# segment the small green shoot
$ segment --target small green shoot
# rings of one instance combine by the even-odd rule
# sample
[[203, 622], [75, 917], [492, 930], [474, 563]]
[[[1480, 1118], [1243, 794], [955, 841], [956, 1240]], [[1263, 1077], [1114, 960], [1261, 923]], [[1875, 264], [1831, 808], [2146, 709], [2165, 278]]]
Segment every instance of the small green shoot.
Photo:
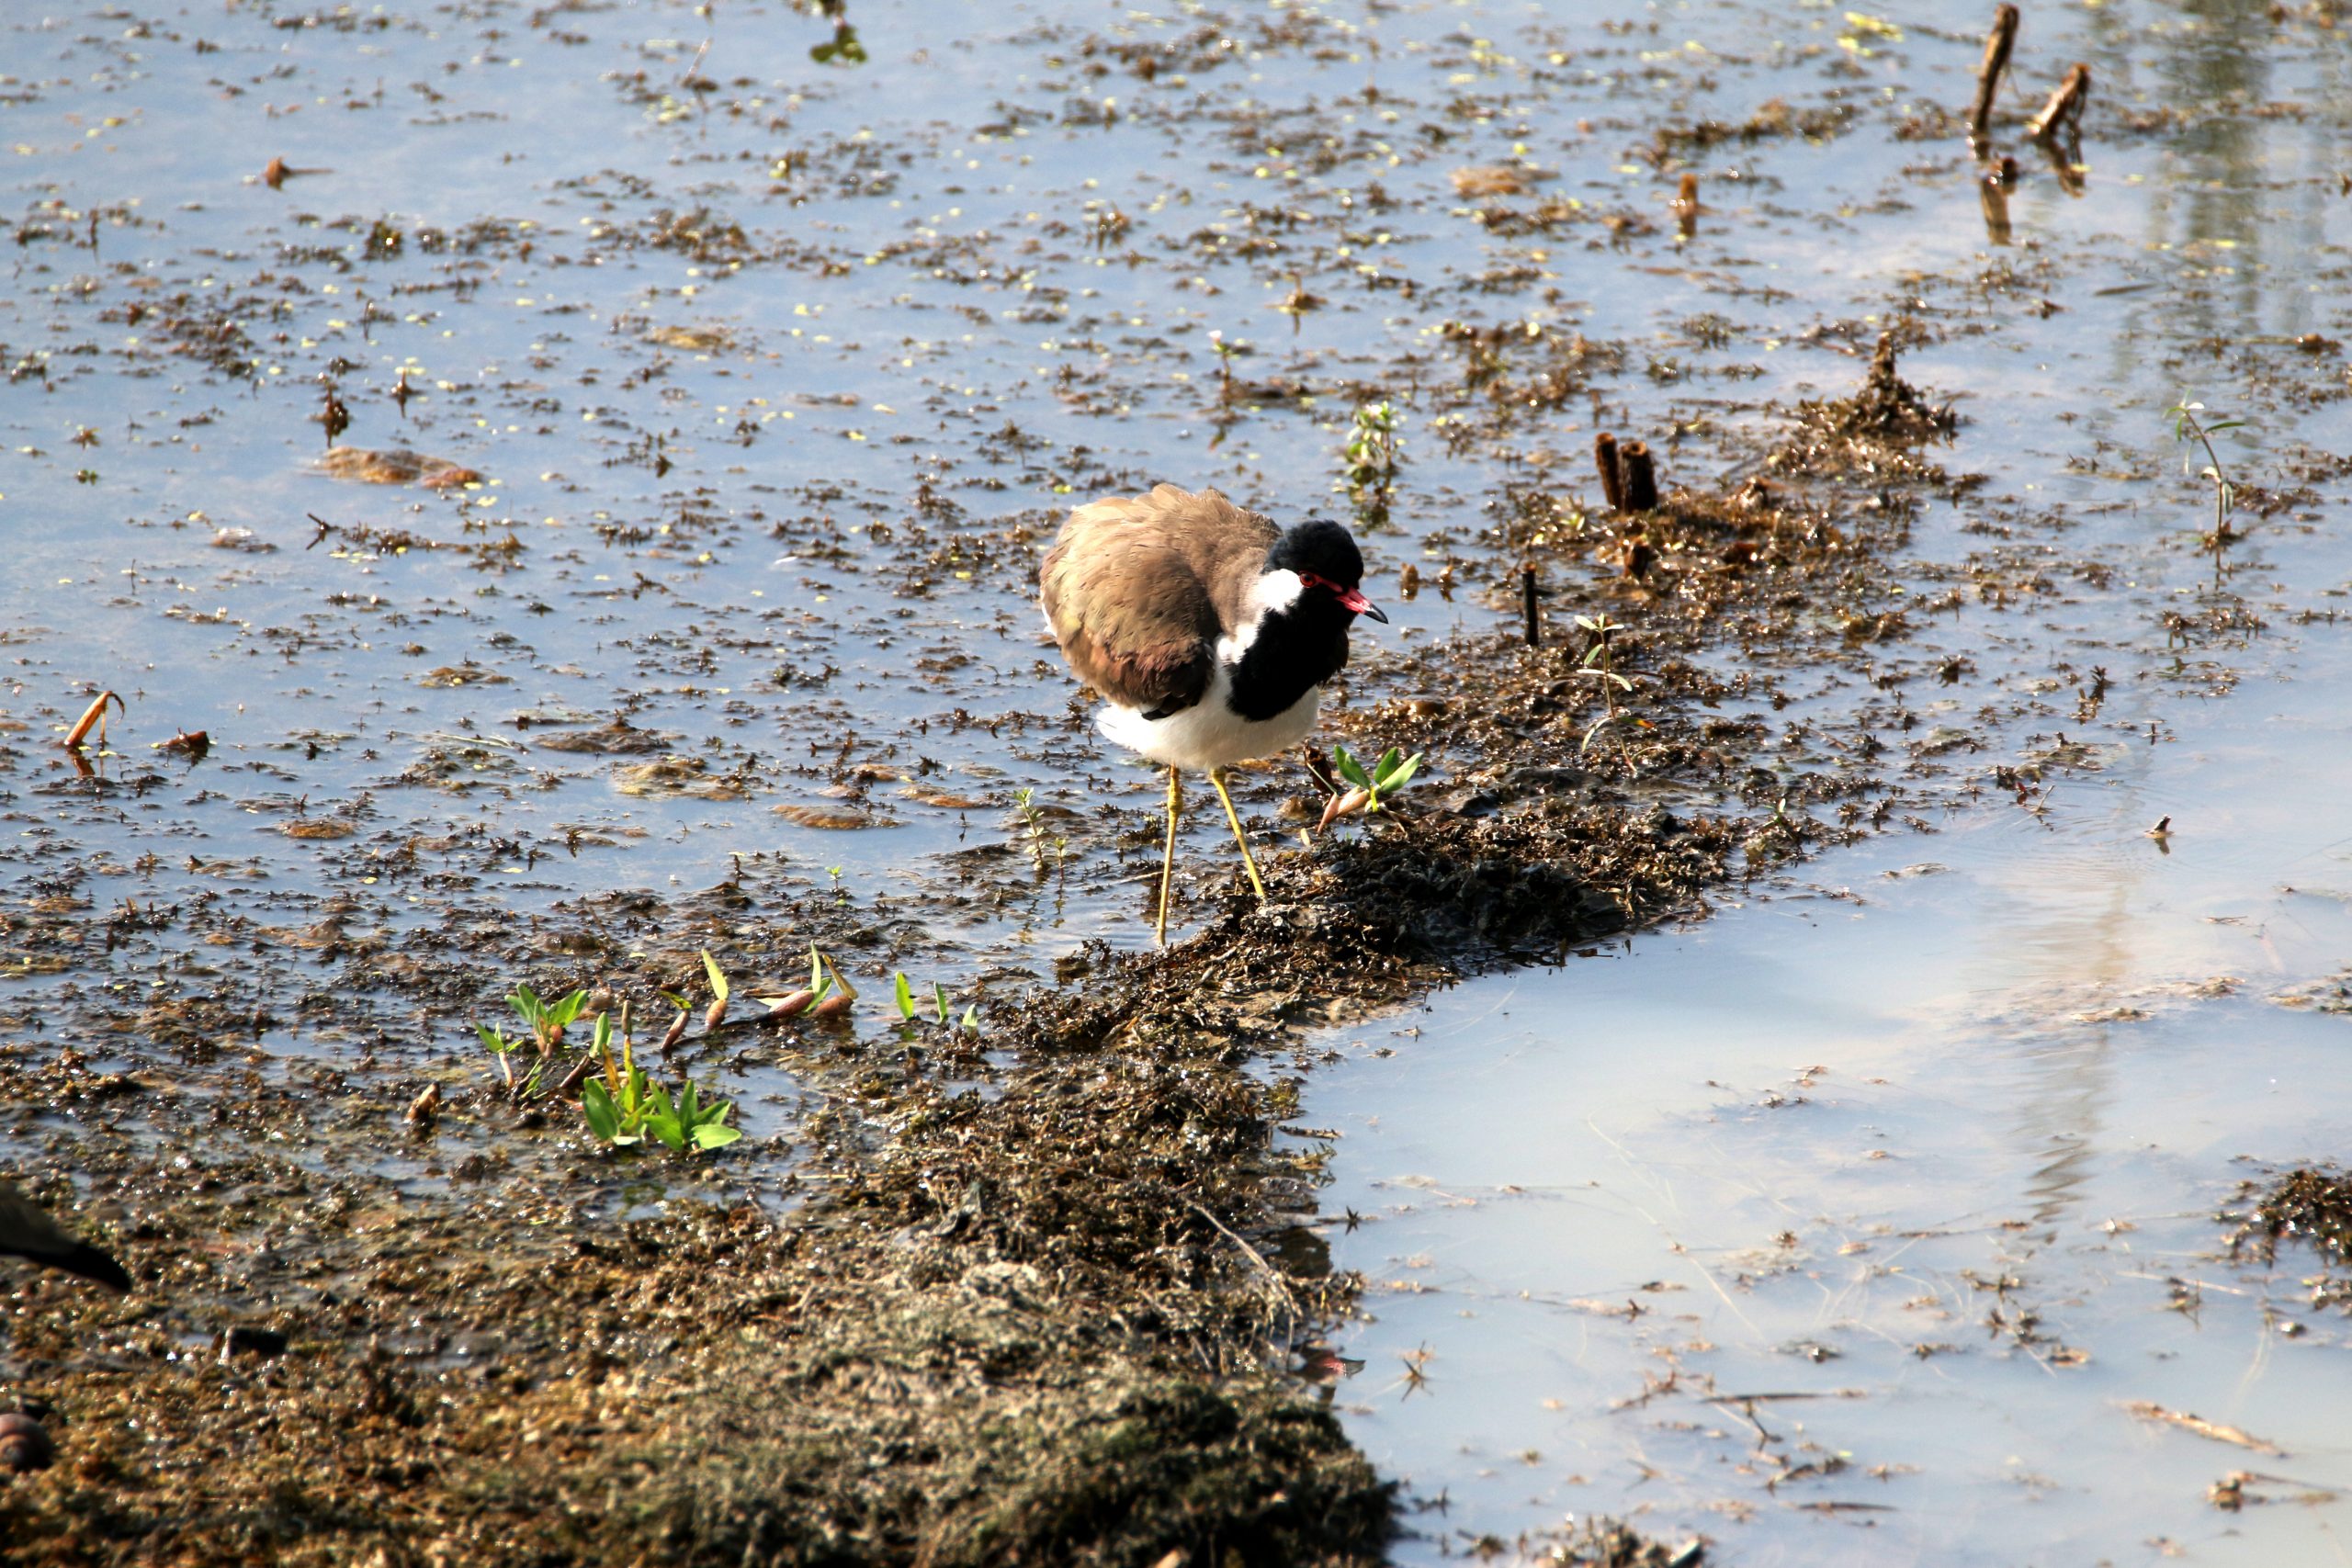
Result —
[[632, 1043], [625, 1034], [618, 1060], [612, 1055], [610, 1015], [598, 1016], [594, 1050], [605, 1062], [605, 1075], [582, 1084], [582, 1111], [594, 1134], [614, 1148], [644, 1144], [649, 1134], [672, 1148], [683, 1152], [690, 1144], [698, 1151], [713, 1150], [736, 1141], [742, 1135], [740, 1129], [725, 1125], [732, 1103], [722, 1101], [705, 1106], [692, 1080], [684, 1080], [675, 1100], [663, 1088], [652, 1084], [634, 1062]]
[[497, 1060], [504, 1086], [511, 1094], [514, 1087], [511, 1055], [522, 1043], [520, 1039], [509, 1039], [492, 1025], [477, 1023], [477, 1032], [482, 1043]]
[[1615, 716], [1618, 694], [1633, 692], [1633, 682], [1614, 670], [1612, 636], [1624, 628], [1623, 624], [1612, 622], [1605, 613], [1596, 616], [1575, 615], [1574, 623], [1592, 638], [1577, 673], [1597, 682], [1603, 694], [1606, 716]]
[[1374, 812], [1381, 809], [1380, 796], [1400, 791], [1418, 771], [1424, 758], [1419, 752], [1406, 759], [1399, 749], [1391, 747], [1369, 771], [1343, 746], [1334, 746], [1334, 764], [1340, 776], [1355, 786], [1365, 789], [1372, 797], [1367, 809]]
[[[2211, 440], [2211, 434], [2245, 426], [2243, 420], [2204, 422], [2197, 416], [2205, 412], [2203, 404], [2182, 400], [2167, 411], [2174, 418], [2176, 441], [2195, 441], [2203, 450], [2208, 462], [2199, 476], [2210, 479], [2214, 487], [2214, 522], [2212, 529], [2203, 538], [2213, 553], [2217, 583], [2222, 574], [2226, 547], [2242, 535], [2230, 529], [2228, 520], [2236, 498], [2235, 487], [2227, 479]], [[2188, 472], [2194, 457], [2184, 459], [2184, 472]]]
[[1360, 517], [1368, 526], [1385, 523], [1405, 455], [1400, 434], [1404, 416], [1387, 400], [1360, 406], [1353, 415], [1350, 434], [1343, 449], [1344, 465], [1340, 488], [1349, 495]]
[[673, 1150], [684, 1152], [690, 1142], [697, 1151], [708, 1151], [726, 1146], [743, 1136], [740, 1129], [725, 1124], [732, 1103], [722, 1101], [707, 1106], [700, 1104], [697, 1088], [689, 1080], [684, 1080], [674, 1104], [666, 1091], [657, 1086], [650, 1090], [650, 1109], [646, 1118], [646, 1126]]
[[1210, 344], [1217, 355], [1220, 381], [1219, 404], [1229, 404], [1233, 396], [1232, 360], [1251, 351], [1249, 344], [1240, 339], [1228, 343], [1220, 330], [1213, 330], [1209, 334]]
[[1023, 786], [1015, 792], [1015, 803], [1028, 831], [1033, 857], [1038, 870], [1042, 872], [1046, 864], [1046, 840], [1044, 825], [1044, 812], [1034, 803], [1034, 790]]
[[560, 1041], [563, 1032], [585, 1007], [589, 993], [583, 988], [553, 1002], [541, 998], [529, 985], [519, 983], [505, 999], [531, 1032], [531, 1036], [541, 1055], [550, 1055]]
[[1317, 832], [1336, 820], [1360, 812], [1368, 816], [1385, 810], [1386, 797], [1395, 795], [1416, 775], [1424, 759], [1420, 752], [1407, 759], [1398, 748], [1390, 748], [1369, 768], [1343, 745], [1334, 745], [1333, 771], [1348, 787], [1327, 804]]
[[[918, 1000], [914, 987], [903, 972], [894, 972], [894, 990], [896, 1005], [903, 1021], [913, 1024], [925, 1010]], [[939, 1027], [949, 1028], [953, 1014], [948, 992], [944, 984], [934, 980], [932, 984], [929, 1010]], [[950, 1032], [978, 1034], [978, 1018], [975, 1004], [967, 1008], [961, 1019], [953, 1024]]]

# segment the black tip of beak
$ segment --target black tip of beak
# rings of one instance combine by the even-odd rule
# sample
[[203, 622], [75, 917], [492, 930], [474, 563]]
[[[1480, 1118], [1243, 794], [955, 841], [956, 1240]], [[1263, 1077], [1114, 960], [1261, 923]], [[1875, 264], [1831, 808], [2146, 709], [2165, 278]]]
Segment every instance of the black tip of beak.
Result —
[[1362, 613], [1370, 618], [1384, 625], [1388, 623], [1389, 617], [1376, 606], [1367, 604]]

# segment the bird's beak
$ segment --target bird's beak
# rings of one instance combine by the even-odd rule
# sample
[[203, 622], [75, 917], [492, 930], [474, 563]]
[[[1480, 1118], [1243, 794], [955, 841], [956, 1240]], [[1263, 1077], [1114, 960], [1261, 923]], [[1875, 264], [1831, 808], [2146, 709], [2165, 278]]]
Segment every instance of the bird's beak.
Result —
[[1389, 618], [1375, 606], [1358, 590], [1348, 589], [1340, 591], [1339, 597], [1342, 605], [1356, 614], [1366, 615], [1382, 624], [1386, 624]]

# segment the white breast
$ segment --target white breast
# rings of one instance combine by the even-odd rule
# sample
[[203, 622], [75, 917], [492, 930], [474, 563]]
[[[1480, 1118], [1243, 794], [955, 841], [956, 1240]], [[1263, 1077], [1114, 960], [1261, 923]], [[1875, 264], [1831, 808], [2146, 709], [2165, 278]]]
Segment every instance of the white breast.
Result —
[[1303, 741], [1311, 731], [1319, 708], [1321, 687], [1311, 688], [1286, 711], [1266, 720], [1248, 720], [1228, 706], [1229, 677], [1224, 663], [1217, 664], [1200, 703], [1161, 719], [1146, 719], [1141, 709], [1108, 705], [1098, 714], [1097, 728], [1107, 739], [1150, 761], [1196, 772], [1237, 761], [1272, 756]]

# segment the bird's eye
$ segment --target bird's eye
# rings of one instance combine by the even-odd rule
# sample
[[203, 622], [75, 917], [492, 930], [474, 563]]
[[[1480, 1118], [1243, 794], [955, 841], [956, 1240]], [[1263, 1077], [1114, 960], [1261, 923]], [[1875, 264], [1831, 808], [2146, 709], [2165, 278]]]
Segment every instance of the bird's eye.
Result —
[[1304, 588], [1322, 588], [1335, 592], [1339, 590], [1337, 584], [1311, 571], [1301, 571], [1297, 574]]

